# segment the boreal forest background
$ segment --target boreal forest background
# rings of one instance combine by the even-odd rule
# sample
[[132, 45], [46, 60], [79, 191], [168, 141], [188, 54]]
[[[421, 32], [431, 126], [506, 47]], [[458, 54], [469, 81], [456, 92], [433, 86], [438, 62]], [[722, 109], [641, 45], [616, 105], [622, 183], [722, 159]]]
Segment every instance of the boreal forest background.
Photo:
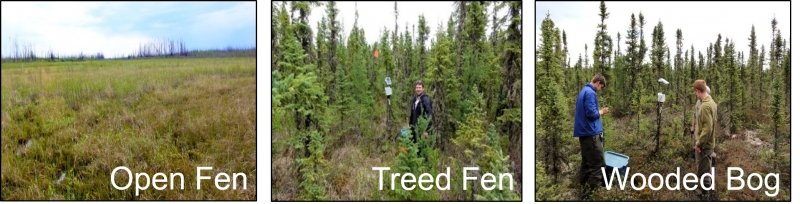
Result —
[[[625, 31], [612, 31], [607, 29], [609, 14], [604, 2], [599, 2], [596, 34], [594, 40], [594, 50], [567, 50], [569, 25], [556, 25], [548, 15], [536, 28], [541, 40], [537, 42], [535, 75], [536, 139], [536, 200], [579, 200], [579, 185], [575, 182], [581, 159], [578, 139], [573, 137], [573, 122], [576, 95], [599, 72], [606, 77], [609, 85], [598, 94], [600, 107], [610, 107], [611, 113], [603, 117], [606, 151], [615, 151], [629, 156], [631, 171], [648, 175], [652, 173], [671, 174], [679, 167], [682, 173], [696, 171], [696, 164], [691, 150], [693, 143], [690, 131], [696, 98], [691, 88], [695, 79], [705, 79], [711, 90], [711, 95], [718, 105], [716, 141], [717, 165], [716, 183], [720, 200], [790, 200], [790, 85], [790, 50], [789, 41], [776, 26], [778, 19], [763, 19], [763, 24], [743, 25], [751, 28], [748, 45], [737, 45], [723, 33], [707, 33], [716, 37], [716, 41], [691, 45], [683, 45], [683, 34], [692, 30], [664, 30], [658, 16], [648, 17], [646, 13], [614, 14], [630, 21]], [[726, 191], [727, 167], [742, 167], [746, 173], [780, 173], [780, 194], [775, 197], [765, 196], [763, 190]], [[609, 191], [603, 188], [593, 195], [592, 200], [694, 200], [694, 192], [686, 190], [679, 191], [621, 190], [616, 186]], [[659, 91], [667, 95], [660, 114], [657, 110], [656, 95]], [[666, 38], [676, 38], [676, 50], [670, 50], [665, 42]], [[771, 33], [755, 33], [755, 27], [771, 26]], [[570, 51], [583, 53], [577, 59], [568, 58]], [[755, 43], [757, 38], [771, 39], [767, 45]], [[643, 36], [644, 27], [652, 28], [652, 35]], [[668, 86], [657, 82], [660, 77], [669, 81]], [[748, 57], [743, 54], [742, 49], [750, 50]]]
[[[353, 29], [344, 33], [337, 2], [273, 2], [271, 27], [272, 123], [271, 131], [272, 199], [277, 200], [517, 200], [521, 199], [522, 49], [521, 2], [453, 2], [454, 11], [447, 22], [429, 22], [421, 15], [416, 24], [387, 26], [381, 33], [378, 42], [367, 42], [356, 11]], [[371, 167], [391, 167], [393, 172], [430, 173], [434, 175], [451, 167], [451, 191], [404, 190], [398, 187], [395, 191], [378, 190], [378, 175]], [[400, 133], [407, 126], [415, 80], [424, 80], [426, 93], [432, 98], [434, 120], [424, 126], [433, 126], [429, 135], [416, 145]], [[514, 189], [486, 191], [471, 183], [466, 191], [462, 190], [460, 174], [462, 167], [478, 166], [482, 173], [513, 173]], [[324, 7], [323, 19], [316, 25], [309, 25], [309, 18], [312, 7]], [[386, 76], [391, 77], [393, 93], [389, 102], [384, 92]], [[396, 1], [393, 11], [386, 11], [387, 15], [399, 16]], [[316, 26], [316, 34], [310, 27]]]

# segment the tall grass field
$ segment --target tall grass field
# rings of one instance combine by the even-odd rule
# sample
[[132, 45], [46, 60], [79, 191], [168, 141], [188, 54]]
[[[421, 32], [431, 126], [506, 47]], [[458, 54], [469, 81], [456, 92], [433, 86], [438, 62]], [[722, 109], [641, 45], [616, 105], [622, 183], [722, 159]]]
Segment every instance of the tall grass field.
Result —
[[[256, 200], [256, 57], [227, 57], [223, 58], [168, 58], [66, 62], [2, 62], [2, 104], [2, 198], [6, 200]], [[112, 187], [110, 174], [117, 166], [126, 166], [132, 173], [143, 172], [148, 174], [178, 172], [185, 174], [185, 189], [157, 190], [152, 187], [135, 195], [136, 179], [129, 190], [119, 190]], [[240, 186], [235, 190], [219, 190], [214, 186], [213, 175], [219, 172], [242, 172], [247, 176], [246, 190]], [[213, 176], [197, 189], [195, 171], [200, 166], [214, 167], [206, 173]], [[123, 185], [128, 181], [127, 174], [115, 178], [117, 183]]]

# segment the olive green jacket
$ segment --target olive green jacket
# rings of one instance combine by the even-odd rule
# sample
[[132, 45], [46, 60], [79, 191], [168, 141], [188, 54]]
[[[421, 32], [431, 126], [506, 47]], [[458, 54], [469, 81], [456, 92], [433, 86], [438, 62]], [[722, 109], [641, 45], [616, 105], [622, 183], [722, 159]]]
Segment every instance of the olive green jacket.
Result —
[[711, 96], [708, 95], [700, 101], [701, 103], [695, 115], [695, 120], [697, 123], [695, 131], [696, 136], [695, 141], [695, 145], [703, 149], [709, 149], [713, 150], [715, 146], [716, 141], [714, 136], [716, 133], [715, 127], [717, 119], [717, 105]]

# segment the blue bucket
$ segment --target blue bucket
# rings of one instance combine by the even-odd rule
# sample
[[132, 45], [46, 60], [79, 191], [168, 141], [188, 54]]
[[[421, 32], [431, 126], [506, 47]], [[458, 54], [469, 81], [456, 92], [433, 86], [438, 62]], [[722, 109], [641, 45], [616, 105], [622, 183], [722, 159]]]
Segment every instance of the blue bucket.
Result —
[[402, 128], [400, 131], [400, 136], [402, 137], [409, 138], [411, 136], [411, 132], [409, 128]]
[[606, 173], [610, 175], [613, 169], [613, 168], [617, 168], [620, 173], [620, 175], [624, 175], [626, 171], [626, 167], [628, 167], [629, 161], [629, 157], [626, 155], [619, 153], [611, 151], [605, 151], [604, 153], [604, 157], [606, 168]]

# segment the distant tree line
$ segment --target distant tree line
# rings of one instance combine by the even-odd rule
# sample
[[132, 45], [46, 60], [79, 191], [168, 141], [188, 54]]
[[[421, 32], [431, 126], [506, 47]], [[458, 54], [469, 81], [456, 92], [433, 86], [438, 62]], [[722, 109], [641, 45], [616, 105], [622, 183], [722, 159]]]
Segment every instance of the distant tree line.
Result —
[[3, 57], [2, 61], [10, 61], [14, 62], [25, 61], [38, 61], [42, 60], [49, 61], [72, 61], [95, 60], [100, 60], [105, 59], [105, 56], [101, 51], [94, 54], [89, 54], [82, 52], [76, 55], [71, 55], [59, 54], [50, 49], [42, 55], [38, 55], [32, 43], [26, 42], [21, 42], [17, 39], [9, 39], [12, 43], [10, 51], [11, 54]]
[[[132, 53], [127, 56], [121, 56], [121, 58], [133, 59], [138, 58], [163, 57], [221, 57], [244, 56], [255, 56], [256, 51], [256, 47], [248, 47], [238, 48], [229, 46], [223, 49], [194, 50], [190, 51], [183, 40], [176, 40], [168, 39], [166, 40], [159, 40], [143, 43]], [[33, 61], [73, 61], [96, 60], [102, 60], [106, 59], [104, 53], [100, 52], [92, 54], [81, 52], [76, 55], [59, 54], [50, 49], [43, 53], [37, 54], [32, 43], [21, 42], [17, 39], [9, 39], [12, 43], [9, 55], [3, 54], [2, 61], [18, 62]]]
[[136, 57], [140, 58], [145, 57], [182, 56], [188, 56], [189, 52], [185, 45], [185, 42], [181, 40], [162, 40], [158, 41], [154, 41], [140, 44], [138, 51], [136, 53]]

